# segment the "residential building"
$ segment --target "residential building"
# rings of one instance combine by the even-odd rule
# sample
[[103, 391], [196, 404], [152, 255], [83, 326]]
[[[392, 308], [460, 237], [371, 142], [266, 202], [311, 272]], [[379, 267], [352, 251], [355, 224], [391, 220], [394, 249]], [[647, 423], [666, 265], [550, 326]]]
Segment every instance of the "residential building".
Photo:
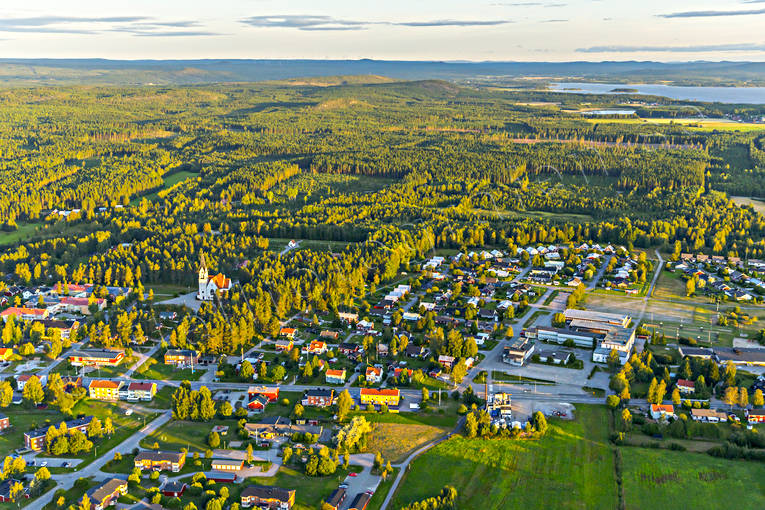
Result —
[[128, 391], [127, 400], [132, 401], [151, 401], [156, 394], [157, 388], [157, 384], [154, 382], [131, 382], [128, 386]]
[[191, 366], [198, 365], [199, 361], [199, 354], [197, 351], [188, 349], [168, 349], [164, 355], [164, 364], [179, 366]]
[[97, 311], [103, 310], [106, 306], [106, 300], [102, 298], [84, 297], [80, 298], [74, 297], [62, 297], [59, 303], [62, 311], [84, 315], [90, 315], [91, 306], [94, 306]]
[[[49, 426], [46, 426], [30, 431], [24, 433], [24, 446], [29, 449], [35, 451], [40, 451], [45, 449], [45, 439]], [[87, 434], [87, 429], [93, 418], [91, 415], [87, 417], [70, 420], [65, 422], [68, 430], [70, 431], [76, 429], [85, 434]]]
[[16, 377], [16, 385], [18, 391], [23, 391], [24, 387], [29, 380], [33, 377], [37, 378], [40, 382], [43, 387], [45, 387], [47, 382], [47, 375], [38, 376], [33, 374], [23, 374]]
[[674, 406], [670, 404], [666, 405], [658, 404], [651, 404], [650, 414], [653, 419], [658, 420], [662, 418], [674, 417]]
[[559, 365], [568, 363], [571, 359], [572, 353], [568, 351], [557, 349], [551, 349], [540, 349], [538, 353], [540, 361], [554, 364]]
[[4, 431], [10, 427], [10, 422], [8, 416], [2, 413], [0, 413], [0, 433]]
[[371, 383], [378, 383], [382, 382], [382, 376], [383, 372], [382, 368], [376, 367], [370, 367], [372, 366], [366, 368], [365, 376], [366, 382]]
[[676, 386], [681, 394], [691, 394], [695, 392], [695, 385], [694, 381], [687, 380], [683, 379], [679, 379], [676, 383]]
[[271, 402], [275, 402], [279, 397], [279, 386], [250, 386], [248, 389], [248, 396], [251, 400], [256, 396], [260, 395], [264, 396]]
[[28, 487], [24, 487], [21, 492], [12, 497], [11, 494], [12, 487], [18, 483], [24, 484], [22, 480], [12, 478], [8, 478], [0, 482], [0, 502], [6, 503], [10, 503], [15, 501], [18, 502], [20, 498], [28, 499], [30, 496]]
[[327, 506], [332, 510], [340, 510], [341, 505], [346, 497], [347, 493], [345, 488], [339, 488], [334, 490], [330, 496], [325, 500], [325, 506]]
[[182, 496], [188, 486], [185, 483], [177, 481], [172, 481], [165, 483], [161, 490], [162, 494], [167, 497], [178, 497]]
[[224, 275], [220, 273], [212, 277], [209, 276], [209, 272], [204, 254], [200, 255], [200, 264], [198, 278], [198, 291], [196, 298], [203, 301], [212, 301], [215, 297], [218, 291], [224, 292], [230, 290], [233, 286], [232, 281]]
[[116, 366], [120, 364], [124, 358], [124, 350], [116, 349], [90, 349], [73, 352], [68, 357], [70, 363], [74, 366]]
[[266, 408], [270, 401], [267, 396], [261, 395], [257, 395], [248, 402], [247, 406], [249, 410], [254, 412], [259, 413], [263, 412]]
[[46, 331], [51, 330], [56, 330], [60, 332], [62, 339], [68, 339], [78, 330], [80, 323], [75, 320], [63, 320], [41, 319], [33, 322], [42, 324]]
[[440, 355], [438, 358], [438, 363], [447, 369], [451, 369], [451, 368], [454, 364], [456, 360], [454, 357], [445, 355]]
[[339, 344], [338, 351], [343, 354], [348, 355], [357, 353], [361, 351], [361, 345], [354, 343], [344, 343]]
[[374, 405], [380, 405], [385, 404], [389, 406], [398, 406], [400, 399], [400, 391], [394, 388], [390, 389], [360, 388], [360, 403], [363, 405], [373, 404]]
[[211, 464], [211, 468], [216, 471], [232, 472], [236, 472], [241, 471], [244, 467], [244, 460], [230, 459], [214, 459]]
[[347, 510], [365, 510], [368, 504], [371, 497], [368, 493], [364, 492], [365, 493], [360, 493], [355, 496], [351, 504]]
[[749, 409], [745, 411], [746, 418], [749, 424], [756, 424], [765, 423], [765, 409]]
[[13, 353], [13, 348], [0, 348], [0, 360], [3, 361], [7, 361], [12, 357]]
[[13, 316], [18, 321], [31, 321], [41, 319], [46, 319], [49, 315], [48, 309], [20, 307], [11, 307], [0, 312], [0, 318], [7, 322], [7, 318]]
[[241, 491], [241, 507], [245, 508], [254, 507], [282, 510], [290, 510], [294, 504], [295, 500], [295, 490], [290, 490], [272, 486], [250, 486]]
[[185, 453], [181, 452], [159, 451], [142, 451], [134, 458], [134, 466], [141, 470], [166, 471], [179, 472], [183, 467], [185, 463], [186, 457]]
[[683, 346], [679, 346], [678, 351], [682, 357], [694, 357], [702, 359], [711, 359], [715, 352], [711, 349], [694, 347]]
[[308, 345], [303, 347], [302, 351], [306, 354], [311, 354], [320, 355], [326, 353], [328, 349], [326, 342], [323, 341], [313, 340]]
[[320, 338], [321, 338], [327, 339], [333, 341], [337, 341], [339, 337], [339, 333], [335, 331], [326, 330], [322, 330], [320, 334]]
[[92, 489], [87, 492], [88, 498], [91, 504], [91, 510], [104, 510], [106, 507], [114, 505], [119, 497], [127, 493], [128, 483], [124, 480], [114, 478], [105, 482], [101, 485]]
[[334, 401], [334, 389], [310, 389], [305, 392], [301, 403], [305, 406], [326, 407], [331, 406]]
[[503, 347], [502, 360], [505, 363], [518, 366], [523, 366], [535, 350], [535, 345], [525, 336], [520, 337], [509, 340], [507, 345]]
[[99, 380], [92, 380], [89, 385], [88, 389], [89, 397], [93, 399], [102, 400], [112, 400], [114, 401], [119, 400], [119, 390], [123, 385], [123, 381]]
[[284, 340], [285, 339], [280, 339], [275, 341], [274, 345], [277, 352], [284, 352], [291, 351], [294, 346], [294, 341], [290, 339]]
[[415, 345], [410, 343], [407, 347], [405, 352], [407, 357], [414, 358], [418, 358], [422, 357], [425, 353], [425, 349], [423, 346]]
[[327, 369], [325, 376], [325, 380], [327, 384], [344, 384], [346, 379], [346, 370], [344, 369], [339, 370], [333, 369]]
[[282, 337], [290, 339], [294, 339], [297, 331], [296, 328], [288, 327], [281, 327], [278, 334], [281, 338]]
[[691, 418], [696, 421], [714, 423], [723, 422], [727, 421], [727, 416], [725, 413], [716, 411], [711, 409], [699, 409], [691, 408]]

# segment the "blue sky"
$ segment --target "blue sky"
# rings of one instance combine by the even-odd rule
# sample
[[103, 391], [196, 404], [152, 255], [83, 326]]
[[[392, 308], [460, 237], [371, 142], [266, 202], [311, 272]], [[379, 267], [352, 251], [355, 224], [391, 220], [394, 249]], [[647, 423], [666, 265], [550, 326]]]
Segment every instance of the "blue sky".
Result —
[[407, 0], [212, 0], [135, 0], [118, 2], [111, 0], [4, 0], [0, 5], [0, 54], [4, 57], [86, 58], [95, 57], [121, 59], [272, 58], [439, 60], [556, 61], [583, 60], [765, 60], [765, 0], [599, 0]]

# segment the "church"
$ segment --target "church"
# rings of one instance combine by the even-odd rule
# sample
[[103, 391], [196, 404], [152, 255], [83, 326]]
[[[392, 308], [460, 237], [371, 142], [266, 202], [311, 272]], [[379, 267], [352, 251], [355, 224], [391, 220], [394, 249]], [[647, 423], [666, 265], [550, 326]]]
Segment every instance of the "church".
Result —
[[216, 291], [229, 291], [232, 287], [232, 281], [220, 272], [213, 277], [209, 277], [206, 261], [203, 252], [200, 256], [200, 264], [198, 282], [198, 293], [196, 299], [204, 301], [212, 301], [215, 297]]

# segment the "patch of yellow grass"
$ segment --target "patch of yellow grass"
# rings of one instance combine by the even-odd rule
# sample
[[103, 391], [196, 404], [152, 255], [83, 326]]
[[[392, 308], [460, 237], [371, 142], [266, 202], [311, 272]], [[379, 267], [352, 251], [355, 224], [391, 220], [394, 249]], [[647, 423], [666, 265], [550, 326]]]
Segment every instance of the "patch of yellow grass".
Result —
[[394, 463], [398, 463], [402, 461], [416, 449], [445, 433], [445, 429], [428, 425], [387, 423], [376, 423], [367, 446], [367, 451], [371, 453], [380, 452], [385, 460]]

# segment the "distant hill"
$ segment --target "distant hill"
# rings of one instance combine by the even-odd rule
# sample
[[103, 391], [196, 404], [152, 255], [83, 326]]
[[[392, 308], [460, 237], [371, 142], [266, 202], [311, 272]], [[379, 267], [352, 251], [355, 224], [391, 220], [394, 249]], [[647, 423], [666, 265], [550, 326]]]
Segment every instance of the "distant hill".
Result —
[[330, 86], [344, 84], [384, 83], [390, 79], [403, 80], [435, 79], [492, 83], [530, 77], [545, 79], [592, 80], [626, 83], [633, 81], [644, 82], [666, 82], [685, 85], [765, 85], [765, 62], [697, 62], [675, 63], [643, 62], [570, 62], [560, 63], [538, 62], [444, 62], [357, 60], [147, 60], [124, 61], [99, 59], [0, 59], [0, 85], [26, 85], [47, 84], [162, 85], [237, 82], [283, 81], [287, 85]]

